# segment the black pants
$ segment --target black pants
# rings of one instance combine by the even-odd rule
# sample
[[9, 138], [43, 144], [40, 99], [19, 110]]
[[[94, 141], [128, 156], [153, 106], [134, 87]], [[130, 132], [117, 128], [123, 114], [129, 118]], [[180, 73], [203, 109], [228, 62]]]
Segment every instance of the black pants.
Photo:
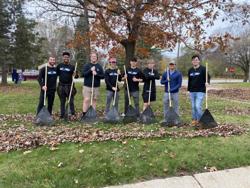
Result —
[[[50, 91], [48, 90], [46, 94], [48, 109], [49, 113], [52, 114], [52, 110], [55, 96], [55, 90]], [[39, 103], [37, 109], [37, 115], [43, 107], [44, 105], [44, 92], [42, 89], [40, 92]]]
[[[61, 112], [60, 116], [62, 119], [65, 115], [65, 104], [69, 96], [70, 92], [71, 85], [64, 85], [59, 83], [58, 87], [57, 88], [57, 92], [60, 99], [60, 108]], [[76, 93], [76, 90], [74, 86], [73, 87], [71, 97], [69, 105], [70, 107], [70, 111], [73, 116], [75, 114], [74, 101], [74, 97]]]

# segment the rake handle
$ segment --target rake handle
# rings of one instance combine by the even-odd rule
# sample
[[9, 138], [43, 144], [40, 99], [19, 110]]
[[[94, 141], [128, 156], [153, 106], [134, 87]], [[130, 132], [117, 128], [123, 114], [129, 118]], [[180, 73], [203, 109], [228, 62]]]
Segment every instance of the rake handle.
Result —
[[[152, 86], [152, 80], [150, 80], [149, 91], [148, 105], [150, 105], [151, 94]], [[151, 72], [153, 75], [153, 68]]]
[[208, 81], [208, 62], [206, 62], [206, 99], [205, 97], [206, 105], [206, 109], [208, 109], [208, 87], [207, 89]]
[[127, 75], [126, 71], [126, 67], [124, 64], [124, 69], [126, 77], [125, 79], [127, 87], [127, 92], [129, 101], [129, 105], [131, 105], [131, 101], [129, 89]]
[[93, 99], [94, 85], [94, 78], [95, 76], [92, 72], [92, 82], [91, 95], [91, 100], [90, 105], [91, 107], [93, 103]]
[[[72, 81], [69, 95], [68, 102], [69, 104], [70, 102], [72, 93], [74, 81], [74, 76], [72, 76]], [[76, 73], [77, 67], [77, 61], [76, 63], [74, 73]]]
[[44, 92], [44, 106], [46, 106], [46, 101], [47, 87], [47, 64], [46, 62], [45, 69], [45, 82], [46, 90]]
[[116, 84], [115, 88], [116, 88], [114, 96], [113, 105], [114, 107], [115, 105], [115, 103], [117, 95], [118, 81], [119, 73], [118, 75], [118, 70], [117, 68], [117, 73]]
[[170, 90], [170, 79], [169, 74], [170, 72], [168, 67], [167, 72], [168, 86], [168, 91], [169, 103], [169, 107], [172, 107], [171, 95]]

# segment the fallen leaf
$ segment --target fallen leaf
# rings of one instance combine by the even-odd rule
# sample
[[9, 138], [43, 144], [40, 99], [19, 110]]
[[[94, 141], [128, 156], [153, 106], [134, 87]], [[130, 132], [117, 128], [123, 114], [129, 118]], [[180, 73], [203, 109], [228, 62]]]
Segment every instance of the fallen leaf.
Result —
[[29, 150], [22, 153], [25, 155], [28, 154], [32, 152], [33, 151]]

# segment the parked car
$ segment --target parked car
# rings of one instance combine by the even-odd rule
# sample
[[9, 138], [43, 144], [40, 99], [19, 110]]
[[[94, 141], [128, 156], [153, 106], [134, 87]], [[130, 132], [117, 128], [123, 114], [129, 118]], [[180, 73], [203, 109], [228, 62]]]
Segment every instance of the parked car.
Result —
[[26, 69], [23, 73], [23, 79], [24, 81], [29, 80], [33, 80], [38, 78], [39, 72], [40, 71], [32, 69], [30, 70]]

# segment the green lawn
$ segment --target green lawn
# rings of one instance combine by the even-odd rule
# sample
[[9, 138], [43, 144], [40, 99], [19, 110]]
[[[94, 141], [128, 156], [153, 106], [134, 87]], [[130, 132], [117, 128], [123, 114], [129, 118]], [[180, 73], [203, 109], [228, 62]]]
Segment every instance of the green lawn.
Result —
[[[49, 146], [44, 146], [31, 150], [31, 153], [24, 154], [25, 150], [13, 151], [6, 153], [0, 153], [0, 188], [25, 187], [30, 187], [34, 188], [39, 187], [58, 187], [62, 188], [75, 187], [98, 187], [135, 182], [147, 179], [152, 179], [158, 177], [163, 177], [183, 175], [206, 171], [206, 168], [215, 166], [218, 169], [223, 169], [250, 165], [250, 132], [249, 131], [239, 136], [224, 137], [214, 136], [210, 137], [180, 138], [165, 137], [161, 138], [135, 139], [127, 139], [123, 142], [107, 141], [103, 142], [77, 143], [67, 143], [59, 145], [55, 151], [51, 151]], [[7, 88], [0, 88], [0, 114], [8, 114], [17, 113], [21, 114], [34, 113], [37, 105], [39, 90], [37, 82], [23, 82], [21, 86], [17, 86], [11, 85]], [[237, 101], [231, 102], [212, 95], [209, 99], [209, 109], [214, 116], [217, 122], [224, 124], [230, 124], [243, 127], [249, 130], [250, 126], [250, 114], [244, 113], [246, 109], [250, 109], [250, 105], [245, 103], [239, 105]], [[182, 120], [186, 123], [190, 123], [190, 116], [191, 112], [189, 99], [185, 89], [180, 92], [180, 111]], [[35, 131], [36, 129], [31, 122], [19, 120], [15, 120], [2, 121], [0, 124], [0, 131], [10, 127], [23, 125], [28, 128]], [[162, 120], [162, 102], [163, 88], [158, 88], [158, 100], [152, 107], [156, 113], [158, 121]], [[128, 130], [132, 127], [126, 125], [110, 125], [99, 123], [94, 127], [106, 130], [110, 130], [116, 126], [120, 126], [120, 129]], [[78, 92], [75, 102], [77, 111], [81, 111], [82, 102], [81, 91], [81, 84], [77, 83]], [[102, 85], [101, 92], [102, 96], [98, 103], [98, 110], [103, 111], [105, 104], [105, 89]], [[141, 127], [143, 130], [148, 131], [161, 128], [158, 124]], [[61, 124], [65, 126], [84, 126], [77, 122], [71, 122], [70, 125], [61, 121], [57, 121], [56, 124]], [[190, 127], [179, 128], [181, 129], [174, 128], [168, 129], [172, 131], [179, 131], [183, 130], [195, 131]], [[227, 109], [236, 109], [243, 112], [241, 115], [237, 114], [228, 113]], [[59, 105], [59, 101], [56, 95], [54, 111], [58, 113]], [[233, 88], [247, 88], [244, 84], [240, 86], [233, 84], [227, 86]], [[123, 92], [121, 92], [120, 111], [123, 112]], [[143, 126], [137, 123], [135, 126]], [[63, 164], [58, 167], [59, 163]]]

